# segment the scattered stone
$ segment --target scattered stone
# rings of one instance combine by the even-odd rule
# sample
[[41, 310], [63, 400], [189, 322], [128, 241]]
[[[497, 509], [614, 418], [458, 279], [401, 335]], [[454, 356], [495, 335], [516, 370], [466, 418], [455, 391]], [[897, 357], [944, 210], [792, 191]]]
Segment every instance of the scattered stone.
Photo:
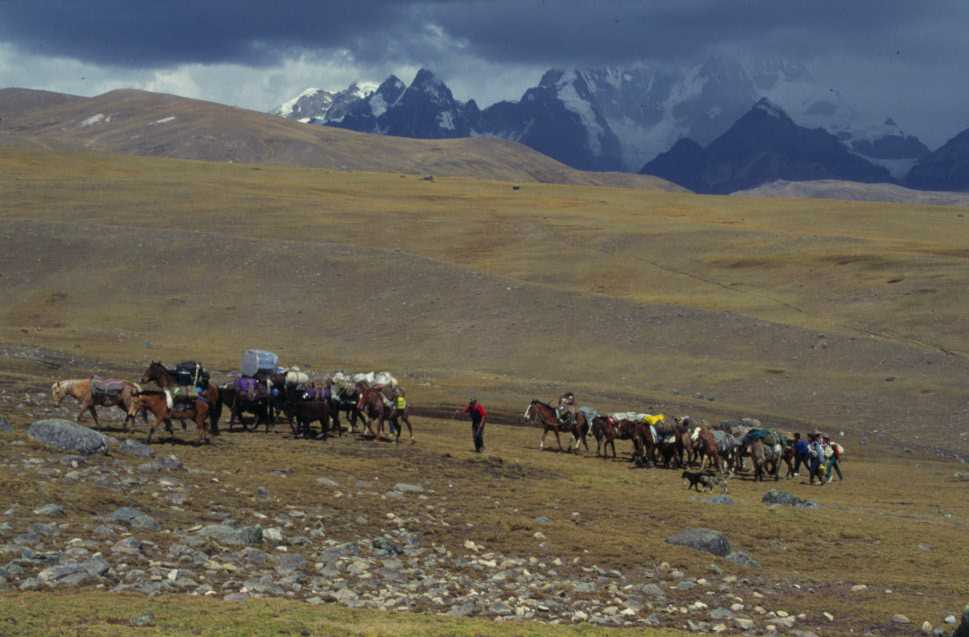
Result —
[[707, 498], [706, 501], [711, 504], [722, 505], [732, 505], [736, 503], [730, 496], [724, 495], [718, 495], [711, 497]]
[[132, 617], [129, 622], [132, 626], [139, 627], [149, 627], [155, 625], [155, 615], [149, 611], [136, 616]]
[[139, 457], [148, 458], [153, 456], [154, 453], [150, 446], [130, 438], [123, 441], [118, 447], [118, 451], [125, 454]]
[[954, 472], [954, 478], [958, 481], [969, 482], [969, 472]]
[[134, 529], [153, 531], [159, 531], [161, 527], [154, 519], [141, 511], [137, 509], [129, 507], [122, 507], [111, 513], [111, 519], [116, 522], [126, 525]]
[[731, 553], [730, 543], [725, 535], [717, 531], [703, 528], [689, 528], [667, 538], [666, 542], [671, 544], [685, 546], [698, 550], [705, 551], [724, 558]]
[[724, 558], [739, 565], [754, 568], [759, 567], [759, 562], [750, 557], [745, 551], [733, 551]]
[[829, 612], [823, 612], [822, 614], [825, 619], [829, 622], [833, 622], [834, 620], [834, 615]]
[[867, 590], [868, 589], [867, 585], [863, 584], [857, 584], [852, 586], [850, 590], [853, 592], [862, 592]]
[[754, 620], [747, 618], [736, 617], [732, 619], [734, 623], [740, 630], [751, 630], [754, 626]]
[[263, 486], [257, 486], [256, 491], [256, 496], [262, 499], [266, 499], [270, 498], [270, 494], [267, 488]]
[[552, 520], [548, 517], [543, 515], [537, 517], [534, 519], [535, 523], [542, 525], [548, 525], [552, 524]]
[[933, 625], [927, 621], [923, 621], [921, 628], [922, 633], [928, 635], [932, 634], [933, 630]]
[[57, 504], [47, 504], [33, 510], [33, 514], [40, 515], [51, 517], [60, 517], [64, 516], [65, 512], [63, 507]]
[[277, 527], [271, 527], [273, 528], [262, 529], [262, 540], [263, 540], [272, 545], [280, 545], [284, 543], [284, 537], [281, 529]]
[[911, 623], [911, 621], [908, 617], [903, 614], [894, 614], [891, 619], [892, 623], [902, 625]]
[[792, 506], [800, 508], [815, 508], [818, 506], [816, 502], [809, 500], [805, 500], [785, 491], [780, 490], [770, 489], [762, 498], [762, 502], [769, 505], [783, 505]]
[[12, 426], [6, 418], [0, 416], [0, 432], [11, 432], [14, 430]]
[[260, 526], [241, 528], [237, 528], [226, 525], [207, 525], [196, 532], [196, 536], [213, 540], [219, 543], [231, 545], [256, 545], [261, 543], [263, 539], [263, 530]]
[[28, 429], [27, 436], [31, 439], [51, 449], [62, 452], [89, 455], [97, 453], [107, 453], [109, 449], [109, 442], [107, 437], [92, 429], [61, 419], [46, 419], [33, 422]]
[[401, 493], [423, 493], [424, 489], [422, 486], [414, 484], [402, 483], [398, 483], [394, 486], [393, 490]]
[[316, 479], [317, 484], [323, 486], [332, 487], [334, 488], [339, 487], [339, 484], [335, 481], [329, 478], [325, 477], [320, 477]]

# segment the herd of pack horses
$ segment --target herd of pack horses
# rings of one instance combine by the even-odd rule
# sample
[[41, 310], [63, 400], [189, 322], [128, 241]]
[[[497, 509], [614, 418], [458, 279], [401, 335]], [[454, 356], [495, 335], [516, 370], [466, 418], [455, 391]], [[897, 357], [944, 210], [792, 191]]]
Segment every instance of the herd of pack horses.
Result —
[[[237, 426], [250, 432], [263, 425], [267, 432], [281, 419], [289, 424], [295, 437], [323, 438], [348, 432], [370, 439], [387, 440], [384, 429], [398, 443], [404, 423], [414, 441], [407, 402], [396, 400], [406, 394], [395, 378], [387, 372], [350, 375], [340, 372], [314, 380], [297, 368], [271, 370], [254, 378], [240, 377], [221, 385], [211, 382], [209, 374], [199, 363], [181, 363], [173, 370], [154, 360], [146, 368], [139, 382], [95, 377], [53, 382], [50, 397], [59, 406], [68, 395], [79, 402], [78, 423], [87, 412], [99, 427], [96, 407], [117, 407], [125, 411], [124, 431], [140, 417], [148, 429], [147, 441], [150, 445], [155, 429], [161, 425], [174, 438], [173, 421], [195, 422], [199, 444], [220, 433], [219, 425], [223, 409], [229, 409], [229, 431]], [[587, 438], [595, 438], [597, 457], [617, 459], [616, 440], [632, 442], [630, 461], [637, 465], [688, 469], [699, 465], [701, 471], [715, 471], [722, 475], [745, 471], [745, 459], [750, 458], [754, 480], [778, 479], [783, 464], [793, 476], [793, 435], [774, 428], [766, 428], [753, 419], [723, 421], [714, 427], [686, 416], [673, 417], [632, 412], [600, 413], [593, 408], [568, 406], [560, 399], [558, 406], [533, 399], [523, 413], [523, 422], [542, 429], [540, 448], [544, 449], [546, 436], [554, 432], [559, 451], [591, 453]], [[572, 436], [567, 448], [562, 447], [561, 434]], [[350, 427], [341, 425], [341, 414]]]

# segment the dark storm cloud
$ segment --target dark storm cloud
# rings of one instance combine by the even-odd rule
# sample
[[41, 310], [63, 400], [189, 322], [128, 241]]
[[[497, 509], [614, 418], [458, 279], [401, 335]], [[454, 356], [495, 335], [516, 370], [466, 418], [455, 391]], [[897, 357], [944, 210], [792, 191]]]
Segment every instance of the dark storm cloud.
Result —
[[905, 53], [910, 62], [963, 54], [962, 29], [969, 14], [969, 3], [948, 0], [926, 3], [903, 0], [800, 0], [681, 0], [658, 2], [623, 0], [484, 0], [465, 2], [408, 2], [401, 0], [291, 0], [278, 3], [219, 0], [132, 1], [125, 0], [0, 0], [0, 39], [35, 54], [68, 57], [99, 64], [139, 68], [156, 68], [188, 63], [232, 63], [266, 67], [300, 51], [350, 50], [357, 59], [368, 61], [402, 60], [430, 64], [441, 54], [440, 33], [427, 27], [435, 25], [467, 52], [491, 61], [542, 64], [587, 63], [620, 63], [638, 59], [677, 60], [696, 57], [714, 47], [737, 46], [808, 58], [838, 53], [879, 56]]
[[235, 63], [253, 66], [269, 66], [295, 51], [340, 48], [362, 48], [367, 37], [379, 39], [381, 32], [407, 23], [410, 10], [406, 3], [390, 0], [371, 0], [361, 1], [333, 0], [266, 2], [239, 2], [235, 0], [177, 0], [164, 2], [151, 0], [0, 0], [0, 39], [31, 53], [72, 58], [104, 65], [141, 68], [156, 68], [188, 63]]

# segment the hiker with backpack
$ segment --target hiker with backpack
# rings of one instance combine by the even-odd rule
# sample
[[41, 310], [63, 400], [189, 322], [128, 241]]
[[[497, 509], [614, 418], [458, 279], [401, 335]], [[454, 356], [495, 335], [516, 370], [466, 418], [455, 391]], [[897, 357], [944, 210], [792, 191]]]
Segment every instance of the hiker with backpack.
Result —
[[820, 431], [816, 430], [809, 435], [810, 439], [808, 447], [809, 454], [810, 484], [814, 484], [816, 478], [819, 485], [824, 485], [824, 477], [822, 470], [825, 459], [824, 447]]

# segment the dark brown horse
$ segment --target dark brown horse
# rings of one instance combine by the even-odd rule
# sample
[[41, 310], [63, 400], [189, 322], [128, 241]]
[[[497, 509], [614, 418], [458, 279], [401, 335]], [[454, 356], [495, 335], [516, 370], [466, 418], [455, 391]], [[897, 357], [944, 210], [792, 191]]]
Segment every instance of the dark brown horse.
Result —
[[[160, 362], [153, 360], [145, 371], [141, 380], [142, 384], [153, 382], [164, 390], [172, 390], [178, 386], [174, 372], [168, 369]], [[217, 435], [219, 422], [223, 404], [220, 391], [216, 385], [210, 382], [199, 395], [208, 403], [207, 413], [210, 423], [212, 435]]]
[[[574, 422], [563, 422], [559, 420], [558, 415], [554, 407], [540, 400], [532, 400], [523, 414], [523, 421], [530, 425], [542, 427], [543, 431], [540, 441], [540, 449], [544, 449], [544, 441], [549, 431], [555, 432], [558, 450], [563, 451], [560, 437], [560, 433], [569, 433], [572, 437], [572, 442], [569, 446], [569, 451], [576, 450], [585, 439], [585, 435], [580, 428], [578, 413]], [[588, 427], [583, 414], [582, 421]], [[589, 432], [586, 427], [585, 432]]]
[[606, 459], [608, 455], [608, 448], [611, 448], [613, 460], [617, 458], [615, 439], [626, 440], [633, 440], [636, 432], [635, 424], [628, 420], [618, 420], [610, 416], [599, 416], [593, 417], [592, 428], [592, 433], [597, 443], [597, 455]]
[[209, 401], [200, 396], [191, 402], [182, 402], [175, 404], [168, 390], [150, 390], [141, 392], [134, 398], [139, 409], [145, 409], [154, 416], [154, 422], [149, 425], [147, 441], [150, 444], [155, 428], [163, 422], [172, 439], [174, 434], [171, 418], [193, 420], [196, 424], [199, 444], [208, 443], [208, 430], [206, 426], [206, 419], [209, 414]]

